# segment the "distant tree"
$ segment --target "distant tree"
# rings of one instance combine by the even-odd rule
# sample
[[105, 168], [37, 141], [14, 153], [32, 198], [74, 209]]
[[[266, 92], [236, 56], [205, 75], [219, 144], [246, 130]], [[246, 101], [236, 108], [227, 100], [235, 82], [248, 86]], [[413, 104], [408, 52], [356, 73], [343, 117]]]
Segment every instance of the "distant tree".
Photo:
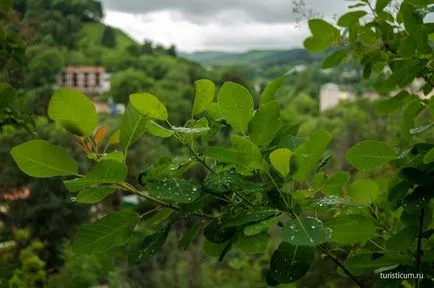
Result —
[[160, 54], [165, 54], [167, 53], [165, 47], [163, 45], [159, 44], [157, 44], [154, 50], [156, 53], [162, 55]]
[[151, 40], [145, 40], [141, 48], [142, 48], [142, 53], [145, 54], [149, 55], [153, 54], [153, 44]]
[[176, 47], [175, 45], [171, 45], [167, 50], [167, 54], [170, 56], [176, 57], [177, 56]]
[[36, 87], [55, 84], [56, 78], [62, 70], [64, 66], [64, 61], [62, 53], [56, 48], [53, 48], [46, 50], [42, 47], [29, 62], [25, 76], [25, 82], [26, 86], [32, 87]]
[[111, 92], [115, 102], [120, 103], [128, 103], [130, 94], [144, 92], [152, 87], [153, 83], [152, 79], [147, 77], [144, 73], [133, 69], [129, 69], [118, 73], [113, 76], [112, 83]]
[[101, 40], [102, 45], [106, 46], [104, 47], [112, 48], [116, 47], [116, 35], [115, 31], [112, 27], [108, 26], [105, 26], [104, 29]]
[[133, 56], [138, 57], [141, 55], [142, 51], [141, 47], [139, 45], [135, 44], [132, 44], [130, 45], [126, 48], [128, 53]]

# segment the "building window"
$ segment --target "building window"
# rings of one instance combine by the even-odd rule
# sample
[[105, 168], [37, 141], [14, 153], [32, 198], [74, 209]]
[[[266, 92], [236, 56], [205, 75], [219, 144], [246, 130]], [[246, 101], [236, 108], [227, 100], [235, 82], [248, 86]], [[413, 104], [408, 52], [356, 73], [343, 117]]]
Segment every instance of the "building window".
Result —
[[88, 73], [84, 73], [84, 88], [88, 88], [88, 75], [89, 77]]
[[66, 86], [67, 82], [67, 76], [66, 72], [62, 72], [62, 79], [61, 79], [63, 87], [64, 86]]
[[75, 73], [74, 71], [73, 76], [73, 87], [77, 87], [78, 85], [78, 73]]
[[95, 81], [96, 85], [95, 86], [99, 87], [100, 85], [100, 79], [101, 81], [100, 77], [100, 73], [96, 73], [95, 78], [96, 76]]

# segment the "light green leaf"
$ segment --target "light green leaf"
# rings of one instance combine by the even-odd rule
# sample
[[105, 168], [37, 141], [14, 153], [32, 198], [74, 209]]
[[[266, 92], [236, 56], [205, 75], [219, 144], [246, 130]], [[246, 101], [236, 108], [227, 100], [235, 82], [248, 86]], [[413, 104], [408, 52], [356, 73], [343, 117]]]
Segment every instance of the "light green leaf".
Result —
[[124, 163], [119, 162], [115, 160], [103, 160], [98, 163], [85, 177], [68, 181], [64, 181], [66, 188], [71, 192], [76, 192], [89, 187], [101, 184], [114, 184], [122, 182], [125, 178], [127, 174], [127, 168]]
[[174, 132], [166, 128], [151, 120], [148, 120], [148, 121], [146, 125], [146, 131], [158, 137], [166, 138], [171, 137], [174, 133]]
[[376, 112], [381, 115], [389, 114], [391, 113], [400, 107], [412, 101], [413, 97], [406, 91], [402, 91], [393, 97], [383, 100], [378, 101], [378, 102], [376, 106]]
[[88, 97], [78, 91], [68, 88], [63, 88], [56, 91], [49, 102], [48, 109], [48, 116], [60, 124], [67, 130], [72, 133], [81, 136], [88, 136], [92, 134], [97, 125], [98, 118], [94, 104]]
[[412, 264], [412, 259], [409, 255], [401, 254], [395, 254], [389, 253], [379, 257], [373, 253], [364, 253], [359, 255], [349, 256], [345, 261], [345, 265], [355, 276], [362, 275], [366, 275], [373, 274], [376, 269], [389, 266], [402, 264], [403, 266], [407, 266]]
[[256, 112], [253, 118], [249, 124], [249, 134], [252, 141], [258, 145], [266, 145], [270, 143], [274, 138], [277, 133], [280, 129], [282, 124], [280, 118], [280, 106], [275, 100], [266, 104], [263, 104]]
[[180, 203], [190, 203], [200, 197], [201, 193], [201, 186], [189, 180], [171, 178], [173, 179], [169, 179], [160, 181], [155, 181], [148, 183], [148, 188], [150, 195], [166, 200], [173, 201]]
[[304, 277], [309, 270], [311, 265], [315, 258], [315, 248], [307, 246], [294, 246], [288, 243], [282, 242], [278, 248], [273, 254], [271, 258], [269, 273], [269, 276], [276, 281], [280, 283], [291, 283], [296, 281]]
[[211, 103], [208, 108], [207, 111], [207, 112], [211, 117], [212, 119], [217, 120], [224, 117], [223, 116], [220, 107], [218, 103]]
[[243, 158], [243, 162], [235, 163], [249, 170], [254, 169], [264, 169], [263, 164], [262, 154], [257, 145], [247, 138], [236, 135], [231, 135], [231, 141], [234, 148], [236, 150], [243, 153], [243, 155], [249, 155]]
[[259, 222], [253, 223], [246, 226], [243, 231], [245, 236], [250, 236], [258, 234], [274, 226], [278, 223], [280, 216], [275, 216], [277, 217], [270, 217]]
[[397, 156], [394, 150], [385, 143], [380, 141], [372, 140], [367, 140], [359, 143], [355, 145], [347, 151], [346, 156], [347, 161], [352, 165], [359, 170], [365, 171], [374, 169], [379, 167], [383, 165], [396, 158]]
[[410, 129], [410, 131], [409, 131], [411, 135], [416, 135], [424, 132], [429, 129], [433, 127], [434, 123], [431, 123], [421, 126]]
[[109, 214], [93, 223], [82, 225], [79, 229], [73, 240], [73, 249], [79, 253], [100, 253], [105, 252], [117, 246], [121, 246], [127, 243], [135, 227], [139, 220], [139, 214], [125, 211], [117, 211]]
[[332, 238], [332, 232], [330, 228], [326, 228], [320, 220], [316, 218], [310, 217], [306, 217], [308, 218], [294, 220], [283, 227], [281, 232], [282, 240], [295, 246], [316, 246], [322, 243], [326, 242]]
[[195, 116], [207, 110], [209, 106], [212, 102], [213, 101], [216, 89], [215, 85], [212, 81], [204, 79], [199, 80], [195, 81], [195, 96], [193, 105], [192, 116]]
[[391, 1], [392, 0], [377, 0], [376, 3], [376, 4], [375, 8], [376, 12], [380, 12], [381, 11], [387, 6], [388, 6]]
[[111, 152], [106, 154], [105, 153], [104, 160], [114, 160], [123, 163], [125, 159], [125, 156], [123, 152], [121, 151], [113, 151], [115, 152]]
[[68, 153], [65, 149], [51, 144], [43, 140], [31, 140], [12, 148], [11, 153], [14, 160], [20, 169], [22, 171], [28, 175], [34, 177], [42, 177], [40, 178], [48, 177], [61, 176], [76, 175], [78, 171], [77, 163]]
[[109, 140], [108, 144], [111, 145], [115, 145], [120, 143], [120, 129], [118, 129], [114, 132], [113, 132], [109, 139]]
[[293, 175], [294, 180], [300, 183], [305, 181], [308, 176], [312, 171], [315, 167], [317, 163], [321, 160], [322, 155], [326, 149], [331, 139], [331, 134], [324, 130], [319, 130], [313, 134], [308, 140], [296, 148], [294, 152], [295, 172], [294, 177]]
[[284, 75], [274, 80], [268, 85], [266, 87], [262, 93], [259, 99], [260, 99], [260, 106], [261, 106], [275, 100], [275, 95], [280, 88], [282, 87], [286, 80], [287, 80], [288, 76], [287, 74]]
[[137, 111], [146, 116], [152, 119], [163, 120], [168, 120], [168, 113], [166, 108], [163, 103], [160, 102], [157, 97], [151, 94], [145, 93], [141, 93], [139, 94], [134, 94], [130, 95], [129, 99], [132, 106], [137, 109]]
[[356, 180], [350, 185], [349, 190], [349, 196], [353, 199], [360, 202], [366, 203], [370, 203], [376, 199], [379, 195], [380, 194], [380, 190], [378, 184], [374, 180], [366, 179], [359, 179], [361, 180]]
[[282, 148], [274, 150], [269, 157], [271, 163], [276, 170], [284, 177], [285, 177], [289, 174], [290, 170], [290, 161], [293, 153], [289, 149], [283, 148]]
[[327, 181], [327, 177], [324, 172], [318, 172], [312, 179], [311, 184], [311, 188], [317, 191], [322, 188]]
[[218, 96], [218, 102], [223, 118], [235, 129], [244, 132], [248, 130], [248, 124], [252, 117], [253, 111], [253, 99], [248, 90], [244, 86], [231, 82], [225, 82], [220, 89]]
[[102, 186], [98, 186], [96, 187], [90, 187], [80, 191], [77, 197], [76, 201], [80, 203], [85, 203], [90, 204], [97, 203], [101, 201], [109, 195], [113, 193], [116, 189], [112, 187]]
[[239, 237], [235, 243], [235, 244], [242, 252], [246, 253], [250, 253], [254, 254], [263, 253], [266, 251], [270, 237], [267, 233], [260, 233], [251, 236], [247, 236], [243, 235]]
[[342, 186], [346, 184], [350, 179], [350, 173], [346, 171], [340, 171], [333, 175], [327, 182], [324, 189], [325, 194], [330, 195], [340, 195], [341, 193]]
[[312, 34], [312, 37], [307, 38], [304, 43], [305, 48], [310, 52], [319, 52], [324, 50], [336, 44], [340, 41], [340, 35], [339, 31], [332, 25], [321, 19], [311, 19], [308, 23], [310, 30]]
[[425, 155], [423, 159], [423, 163], [426, 164], [433, 162], [434, 162], [434, 148], [433, 148], [429, 150]]
[[120, 142], [123, 147], [125, 152], [128, 150], [129, 146], [133, 144], [147, 129], [147, 123], [149, 118], [143, 114], [139, 113], [130, 103], [127, 107], [126, 111], [122, 118], [120, 128]]
[[341, 50], [335, 51], [335, 52], [328, 56], [323, 60], [321, 68], [326, 69], [331, 68], [340, 64], [346, 60], [348, 54], [348, 50], [347, 49], [343, 49]]
[[374, 237], [375, 237], [376, 227], [374, 222], [369, 218], [362, 215], [353, 214], [349, 215], [340, 216], [332, 220], [326, 222], [325, 226], [331, 229], [333, 237], [332, 237], [331, 241], [340, 244], [345, 245], [363, 243]]
[[367, 13], [368, 12], [360, 10], [358, 11], [352, 11], [345, 14], [340, 17], [337, 23], [339, 26], [348, 28], [349, 27], [356, 23], [359, 24], [359, 22], [360, 18], [364, 17]]

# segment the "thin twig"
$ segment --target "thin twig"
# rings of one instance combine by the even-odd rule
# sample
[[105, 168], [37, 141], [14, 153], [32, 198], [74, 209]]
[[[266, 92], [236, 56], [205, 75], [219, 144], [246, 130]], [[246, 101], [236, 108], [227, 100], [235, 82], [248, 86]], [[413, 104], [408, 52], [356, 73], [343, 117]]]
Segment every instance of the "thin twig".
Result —
[[336, 257], [332, 254], [324, 247], [322, 245], [318, 245], [319, 249], [329, 257], [334, 263], [340, 267], [343, 271], [358, 287], [362, 288], [363, 286], [359, 279], [357, 279], [353, 273]]

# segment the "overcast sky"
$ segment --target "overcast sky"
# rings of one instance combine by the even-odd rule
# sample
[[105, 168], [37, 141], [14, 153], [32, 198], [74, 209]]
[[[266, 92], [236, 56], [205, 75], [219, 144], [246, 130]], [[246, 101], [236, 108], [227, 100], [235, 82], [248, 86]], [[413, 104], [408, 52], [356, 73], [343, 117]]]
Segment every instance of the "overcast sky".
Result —
[[[209, 50], [238, 51], [244, 51], [252, 49], [285, 49], [297, 47], [301, 47], [304, 39], [309, 34], [305, 21], [297, 23], [298, 16], [293, 13], [293, 0], [102, 0], [105, 10], [105, 22], [110, 25], [121, 29], [141, 43], [145, 38], [164, 45], [176, 44], [178, 50], [187, 52]], [[330, 19], [346, 11], [348, 5], [353, 3], [346, 0], [306, 0], [308, 6], [325, 18]]]

